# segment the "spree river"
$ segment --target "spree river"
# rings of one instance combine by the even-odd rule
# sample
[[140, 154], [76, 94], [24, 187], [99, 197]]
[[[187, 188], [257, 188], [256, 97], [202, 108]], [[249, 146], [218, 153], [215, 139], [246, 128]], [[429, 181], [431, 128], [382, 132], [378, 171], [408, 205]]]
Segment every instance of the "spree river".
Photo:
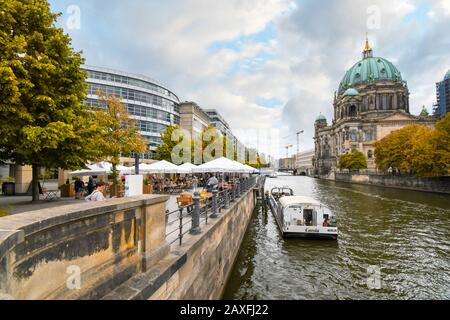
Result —
[[266, 180], [266, 192], [273, 186], [290, 186], [296, 195], [306, 195], [318, 199], [337, 214], [339, 233], [338, 241], [320, 240], [284, 240], [269, 209], [266, 214], [262, 208], [256, 208], [225, 292], [224, 299], [280, 299], [284, 300], [299, 299], [450, 299], [450, 196], [437, 194], [341, 183], [314, 179], [307, 177], [282, 176]]

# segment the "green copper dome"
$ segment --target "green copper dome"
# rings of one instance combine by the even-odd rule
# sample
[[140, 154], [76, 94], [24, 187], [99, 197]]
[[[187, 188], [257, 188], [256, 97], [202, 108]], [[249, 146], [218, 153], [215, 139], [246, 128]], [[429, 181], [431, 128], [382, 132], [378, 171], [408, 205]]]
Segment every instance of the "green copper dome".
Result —
[[319, 121], [327, 121], [326, 117], [325, 116], [321, 114], [321, 115], [318, 116], [316, 120], [316, 122]]
[[444, 80], [446, 80], [450, 79], [450, 69], [446, 74]]
[[373, 57], [369, 56], [358, 62], [350, 69], [346, 73], [339, 87], [339, 91], [341, 92], [358, 84], [371, 82], [376, 81], [402, 81], [401, 73], [399, 71], [392, 63], [387, 60], [383, 58], [377, 57]]
[[359, 94], [359, 93], [356, 89], [352, 88], [350, 88], [346, 90], [344, 94], [344, 96], [358, 96]]

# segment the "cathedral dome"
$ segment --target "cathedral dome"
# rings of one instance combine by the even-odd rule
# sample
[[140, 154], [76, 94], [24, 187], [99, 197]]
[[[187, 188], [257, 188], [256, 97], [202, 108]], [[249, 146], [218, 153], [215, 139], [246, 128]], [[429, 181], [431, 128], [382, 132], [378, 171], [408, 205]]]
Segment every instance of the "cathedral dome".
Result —
[[352, 88], [350, 88], [346, 90], [344, 94], [344, 96], [358, 96], [359, 94], [359, 93], [356, 89]]
[[326, 117], [323, 115], [321, 114], [317, 117], [316, 122], [321, 121], [327, 121]]
[[366, 42], [366, 46], [363, 53], [363, 59], [358, 62], [347, 71], [339, 87], [339, 92], [341, 93], [347, 89], [352, 88], [360, 84], [381, 81], [402, 81], [402, 77], [400, 72], [389, 60], [379, 57], [373, 57], [372, 52], [367, 39]]

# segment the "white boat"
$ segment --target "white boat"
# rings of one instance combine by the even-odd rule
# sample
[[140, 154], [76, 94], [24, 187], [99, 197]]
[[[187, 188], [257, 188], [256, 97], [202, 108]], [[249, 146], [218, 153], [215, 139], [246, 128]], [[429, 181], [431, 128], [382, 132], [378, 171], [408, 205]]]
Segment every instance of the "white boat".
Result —
[[338, 230], [335, 217], [331, 210], [313, 198], [301, 196], [294, 196], [292, 189], [286, 187], [281, 188], [273, 188], [268, 196], [268, 204], [274, 216], [283, 237], [321, 238], [330, 239], [337, 239], [338, 235]]

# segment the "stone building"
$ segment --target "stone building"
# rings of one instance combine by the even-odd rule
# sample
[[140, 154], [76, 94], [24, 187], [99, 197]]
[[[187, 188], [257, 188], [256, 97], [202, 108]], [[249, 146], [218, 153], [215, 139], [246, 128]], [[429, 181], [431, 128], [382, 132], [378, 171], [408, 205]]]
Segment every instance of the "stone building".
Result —
[[364, 153], [367, 157], [369, 169], [375, 169], [373, 144], [392, 132], [410, 124], [417, 123], [433, 126], [435, 122], [435, 118], [424, 115], [416, 116], [410, 114], [409, 93], [407, 82], [403, 80], [400, 71], [389, 61], [381, 57], [374, 57], [367, 38], [363, 54], [363, 58], [348, 70], [342, 80], [334, 97], [334, 120], [329, 125], [325, 116], [321, 115], [315, 120], [315, 173], [321, 175], [328, 175], [336, 170], [340, 156], [355, 149]]
[[200, 136], [204, 130], [210, 125], [210, 118], [203, 109], [194, 102], [184, 102], [180, 104], [180, 127], [185, 130], [189, 132], [192, 138], [196, 136]]

